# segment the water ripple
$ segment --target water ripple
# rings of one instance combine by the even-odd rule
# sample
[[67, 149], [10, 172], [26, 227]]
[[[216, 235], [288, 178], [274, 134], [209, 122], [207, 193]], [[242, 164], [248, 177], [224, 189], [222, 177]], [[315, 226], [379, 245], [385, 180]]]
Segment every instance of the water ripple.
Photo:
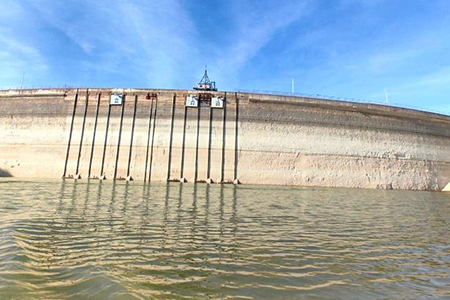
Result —
[[106, 298], [140, 299], [157, 298], [214, 298], [259, 299], [338, 298], [347, 299], [414, 298], [435, 298], [450, 297], [450, 198], [448, 194], [415, 192], [273, 187], [175, 184], [146, 186], [120, 182], [28, 182], [0, 180], [0, 298], [64, 299], [69, 298], [97, 299]]

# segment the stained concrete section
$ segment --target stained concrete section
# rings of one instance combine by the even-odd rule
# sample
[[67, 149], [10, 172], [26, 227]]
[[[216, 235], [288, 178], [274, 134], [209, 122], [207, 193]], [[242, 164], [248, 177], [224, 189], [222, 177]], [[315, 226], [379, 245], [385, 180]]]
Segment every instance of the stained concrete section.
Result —
[[186, 108], [185, 101], [187, 95], [199, 95], [198, 91], [124, 89], [125, 101], [123, 106], [109, 106], [111, 89], [0, 91], [0, 169], [10, 176], [26, 178], [103, 178], [107, 180], [131, 178], [140, 181], [227, 182], [231, 183], [370, 188], [424, 190], [443, 190], [450, 181], [450, 116], [386, 106], [306, 98], [240, 93], [214, 92], [210, 94], [227, 98], [224, 109], [211, 108], [207, 101], [201, 102], [199, 108]]
[[254, 102], [250, 100], [241, 115], [241, 141], [240, 178], [243, 182], [283, 184], [309, 186], [346, 186], [366, 188], [433, 190], [439, 190], [445, 185], [449, 175], [450, 150], [450, 129], [448, 117], [431, 115], [430, 119], [424, 118], [425, 113], [416, 112], [417, 116], [409, 112], [403, 117], [402, 112], [389, 112], [383, 107], [378, 111], [355, 112], [353, 107], [334, 109], [327, 103], [323, 106], [301, 105], [305, 103], [288, 103], [260, 100]]

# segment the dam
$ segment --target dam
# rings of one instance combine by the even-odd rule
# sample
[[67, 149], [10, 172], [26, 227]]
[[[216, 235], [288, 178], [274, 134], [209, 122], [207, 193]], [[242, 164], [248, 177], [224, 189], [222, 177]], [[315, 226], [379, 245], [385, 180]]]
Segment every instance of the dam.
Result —
[[[290, 96], [214, 91], [142, 89], [37, 89], [0, 91], [0, 177], [120, 180], [132, 180], [150, 182], [163, 182], [167, 181], [333, 187], [443, 191], [450, 181], [450, 116], [390, 106]], [[115, 95], [120, 95], [120, 103], [110, 103]], [[191, 105], [188, 100], [197, 102]]]

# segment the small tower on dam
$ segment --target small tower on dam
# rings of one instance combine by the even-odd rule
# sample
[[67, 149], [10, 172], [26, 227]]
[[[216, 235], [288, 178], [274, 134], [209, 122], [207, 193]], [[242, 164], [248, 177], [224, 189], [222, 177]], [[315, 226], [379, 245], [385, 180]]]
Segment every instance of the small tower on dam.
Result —
[[205, 91], [217, 91], [216, 82], [210, 80], [207, 73], [207, 66], [205, 66], [205, 71], [203, 76], [199, 83], [193, 88], [194, 90]]

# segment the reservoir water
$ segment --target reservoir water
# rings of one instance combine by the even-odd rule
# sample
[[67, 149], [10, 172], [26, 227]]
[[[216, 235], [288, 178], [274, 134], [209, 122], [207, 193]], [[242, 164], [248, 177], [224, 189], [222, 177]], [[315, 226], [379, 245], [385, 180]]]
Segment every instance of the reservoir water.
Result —
[[450, 298], [450, 194], [423, 192], [257, 186], [243, 186], [169, 183], [146, 186], [140, 183], [85, 181], [24, 181], [1, 179], [0, 184], [0, 299], [184, 299], [188, 298], [277, 299], [387, 299]]

